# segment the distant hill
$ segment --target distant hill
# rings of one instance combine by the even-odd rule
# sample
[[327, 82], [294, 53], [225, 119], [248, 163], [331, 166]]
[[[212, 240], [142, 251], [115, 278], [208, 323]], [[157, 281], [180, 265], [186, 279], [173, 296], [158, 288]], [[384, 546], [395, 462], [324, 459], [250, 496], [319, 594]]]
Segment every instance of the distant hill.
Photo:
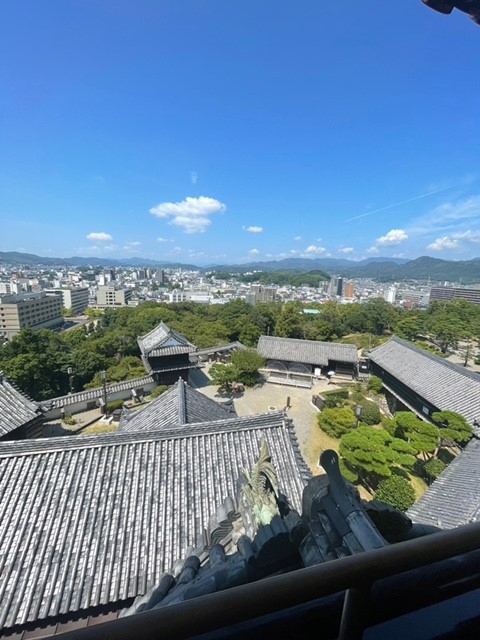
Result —
[[249, 270], [272, 271], [291, 271], [306, 272], [318, 270], [327, 272], [333, 274], [340, 274], [340, 270], [350, 269], [354, 270], [372, 263], [382, 263], [405, 264], [409, 260], [397, 258], [370, 258], [360, 261], [355, 261], [346, 259], [324, 258], [289, 258], [262, 262], [258, 261], [233, 265], [217, 265], [209, 266], [208, 269], [220, 271], [227, 270], [233, 273], [243, 272]]
[[427, 256], [423, 256], [400, 265], [389, 263], [373, 263], [357, 268], [348, 268], [341, 271], [345, 277], [370, 278], [382, 281], [397, 281], [410, 279], [415, 280], [429, 280], [434, 283], [446, 281], [467, 284], [480, 282], [480, 258], [466, 261], [447, 261]]
[[124, 267], [128, 266], [137, 267], [149, 267], [182, 268], [195, 270], [200, 268], [194, 265], [147, 259], [136, 257], [119, 259], [111, 258], [84, 257], [74, 256], [70, 258], [60, 258], [44, 257], [33, 254], [17, 252], [0, 252], [0, 263], [23, 266], [89, 266], [93, 267], [97, 266], [106, 268], [113, 267]]
[[358, 261], [330, 258], [291, 258], [261, 262], [257, 261], [239, 265], [212, 265], [207, 267], [134, 257], [118, 259], [112, 258], [81, 257], [61, 258], [43, 257], [32, 254], [13, 251], [9, 252], [0, 252], [0, 263], [29, 267], [36, 266], [55, 266], [128, 267], [147, 267], [180, 268], [192, 270], [215, 271], [222, 271], [230, 273], [243, 273], [256, 270], [266, 272], [294, 272], [298, 273], [321, 272], [331, 275], [338, 275], [348, 278], [370, 278], [382, 281], [421, 280], [430, 279], [433, 283], [447, 281], [468, 284], [480, 282], [480, 258], [464, 261], [450, 261], [424, 256], [411, 260], [396, 258], [379, 257]]

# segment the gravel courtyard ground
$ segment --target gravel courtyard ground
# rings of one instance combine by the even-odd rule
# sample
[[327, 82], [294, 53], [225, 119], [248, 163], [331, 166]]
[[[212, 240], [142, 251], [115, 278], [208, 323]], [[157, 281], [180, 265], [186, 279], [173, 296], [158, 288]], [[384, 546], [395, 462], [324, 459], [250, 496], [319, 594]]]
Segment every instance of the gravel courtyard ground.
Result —
[[[311, 452], [312, 440], [312, 434], [318, 437], [320, 430], [316, 425], [317, 409], [313, 406], [311, 401], [313, 395], [338, 388], [335, 384], [328, 384], [328, 380], [322, 380], [310, 389], [300, 388], [267, 383], [258, 388], [252, 389], [246, 388], [242, 395], [218, 394], [216, 386], [209, 385], [208, 366], [203, 369], [192, 371], [190, 379], [190, 384], [209, 397], [220, 402], [233, 398], [236, 411], [239, 416], [256, 415], [269, 412], [269, 408], [274, 407], [278, 410], [283, 410], [287, 404], [287, 398], [290, 397], [290, 407], [286, 414], [293, 420], [300, 448], [304, 459], [311, 464], [313, 473], [316, 471], [317, 452]], [[320, 443], [320, 448], [331, 446], [330, 439], [326, 436], [329, 442]], [[317, 450], [319, 446], [318, 438], [314, 438]]]

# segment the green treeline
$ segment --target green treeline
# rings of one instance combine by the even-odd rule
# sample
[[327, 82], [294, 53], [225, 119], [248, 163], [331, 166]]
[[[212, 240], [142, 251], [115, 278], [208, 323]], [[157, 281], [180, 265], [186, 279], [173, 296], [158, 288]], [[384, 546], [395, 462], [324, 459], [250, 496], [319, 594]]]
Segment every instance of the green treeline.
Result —
[[[257, 283], [268, 286], [269, 285], [301, 287], [303, 285], [314, 288], [318, 288], [320, 281], [330, 281], [330, 276], [324, 272], [319, 270], [314, 270], [304, 273], [287, 270], [282, 271], [262, 272], [239, 274], [234, 274], [237, 280], [244, 283]], [[233, 274], [225, 271], [213, 273], [215, 278], [226, 280], [231, 279]]]
[[480, 337], [480, 306], [462, 301], [434, 304], [426, 311], [410, 311], [397, 308], [380, 299], [373, 299], [364, 304], [341, 305], [334, 302], [308, 305], [319, 310], [319, 314], [303, 314], [305, 305], [299, 302], [257, 304], [253, 306], [242, 300], [234, 300], [224, 305], [204, 305], [192, 303], [166, 304], [147, 302], [136, 307], [108, 310], [89, 325], [65, 333], [56, 333], [46, 329], [38, 331], [24, 330], [10, 342], [0, 347], [0, 369], [25, 392], [36, 400], [43, 400], [68, 393], [71, 385], [66, 370], [72, 366], [75, 372], [72, 381], [74, 391], [93, 386], [100, 386], [100, 371], [106, 370], [109, 383], [145, 375], [136, 338], [149, 332], [162, 321], [183, 334], [200, 349], [239, 340], [247, 346], [256, 346], [259, 336], [266, 335], [325, 341], [353, 341], [360, 347], [373, 347], [392, 332], [438, 352], [446, 352], [460, 341], [466, 341], [464, 358], [467, 362], [475, 355], [470, 341]]

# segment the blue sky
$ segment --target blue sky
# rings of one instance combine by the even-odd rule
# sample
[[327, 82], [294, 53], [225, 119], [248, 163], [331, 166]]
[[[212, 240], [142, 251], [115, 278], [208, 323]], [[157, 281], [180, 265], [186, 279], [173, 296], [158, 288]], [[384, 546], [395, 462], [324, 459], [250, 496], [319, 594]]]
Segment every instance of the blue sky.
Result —
[[0, 251], [17, 250], [52, 256], [140, 257], [205, 264], [298, 257], [434, 256], [453, 260], [480, 256], [480, 86], [479, 78], [480, 28], [457, 10], [448, 17], [428, 9], [418, 0], [345, 0], [341, 2], [310, 0], [96, 0], [24, 0], [2, 4], [0, 26]]

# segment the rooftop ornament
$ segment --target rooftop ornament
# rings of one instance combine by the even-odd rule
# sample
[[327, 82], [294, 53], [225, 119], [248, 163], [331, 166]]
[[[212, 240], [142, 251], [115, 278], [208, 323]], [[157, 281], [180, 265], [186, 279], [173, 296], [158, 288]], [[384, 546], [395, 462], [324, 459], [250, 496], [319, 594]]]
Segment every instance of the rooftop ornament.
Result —
[[478, 24], [480, 24], [480, 0], [422, 0], [422, 2], [431, 8], [441, 13], [446, 14], [452, 13], [453, 9], [457, 9], [467, 14], [472, 20]]

